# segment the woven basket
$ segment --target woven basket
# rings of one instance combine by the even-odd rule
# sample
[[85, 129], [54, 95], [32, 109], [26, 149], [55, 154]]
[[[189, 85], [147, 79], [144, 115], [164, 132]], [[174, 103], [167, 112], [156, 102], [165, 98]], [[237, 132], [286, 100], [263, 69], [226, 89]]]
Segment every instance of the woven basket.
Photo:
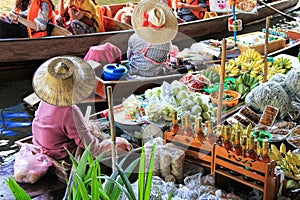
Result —
[[[275, 36], [271, 36], [277, 38], [276, 40], [270, 41], [269, 42], [268, 49], [268, 53], [270, 53], [280, 49], [284, 47], [285, 47], [285, 43], [286, 43], [285, 39]], [[250, 48], [254, 49], [255, 50], [261, 54], [264, 54], [265, 43], [261, 44], [248, 45], [237, 43], [239, 48], [241, 52], [245, 52], [246, 51]], [[241, 39], [244, 37], [248, 37], [252, 35], [254, 36], [258, 34], [264, 34], [261, 32], [252, 32], [254, 33], [245, 34], [238, 36], [237, 35], [237, 39]]]

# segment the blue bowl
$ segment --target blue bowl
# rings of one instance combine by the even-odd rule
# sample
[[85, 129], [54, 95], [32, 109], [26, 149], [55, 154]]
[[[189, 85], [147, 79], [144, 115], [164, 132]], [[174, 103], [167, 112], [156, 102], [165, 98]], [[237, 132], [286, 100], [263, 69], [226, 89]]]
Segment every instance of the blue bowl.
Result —
[[118, 80], [124, 75], [128, 73], [128, 70], [126, 66], [119, 64], [108, 64], [103, 67], [103, 79], [107, 81], [114, 80]]

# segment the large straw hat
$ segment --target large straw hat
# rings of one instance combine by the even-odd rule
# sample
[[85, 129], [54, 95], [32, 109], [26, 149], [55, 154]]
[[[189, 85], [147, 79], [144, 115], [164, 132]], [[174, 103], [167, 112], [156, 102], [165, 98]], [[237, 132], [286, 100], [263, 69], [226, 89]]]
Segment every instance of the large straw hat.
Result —
[[34, 75], [33, 80], [33, 88], [38, 97], [44, 101], [50, 104], [60, 106], [69, 106], [81, 102], [85, 98], [89, 96], [94, 91], [95, 87], [95, 75], [94, 71], [90, 65], [85, 61], [79, 57], [71, 56], [58, 56], [50, 59], [43, 63], [37, 70]]
[[135, 7], [132, 16], [132, 24], [135, 31], [142, 39], [149, 43], [154, 44], [163, 44], [168, 42], [172, 40], [176, 36], [178, 29], [178, 23], [176, 17], [169, 6], [157, 0], [143, 0]]

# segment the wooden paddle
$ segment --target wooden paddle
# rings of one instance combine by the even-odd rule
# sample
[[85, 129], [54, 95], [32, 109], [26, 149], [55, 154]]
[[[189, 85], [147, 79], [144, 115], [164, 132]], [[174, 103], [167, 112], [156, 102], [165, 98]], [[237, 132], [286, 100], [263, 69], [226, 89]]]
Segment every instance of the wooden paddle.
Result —
[[127, 30], [131, 30], [132, 28], [131, 26], [127, 24], [106, 16], [103, 16], [104, 21], [105, 31], [114, 31]]
[[[51, 34], [51, 36], [62, 36], [71, 35], [73, 34], [66, 29], [62, 27], [56, 25], [52, 23], [49, 23], [49, 28], [52, 29]], [[18, 22], [26, 26], [27, 27], [34, 29], [36, 29], [36, 28], [35, 22], [28, 20], [17, 15], [16, 13], [10, 12], [9, 15], [10, 16], [16, 17]], [[34, 26], [35, 28], [33, 28]]]
[[261, 0], [258, 0], [259, 3], [262, 4], [278, 13], [279, 14], [290, 20], [295, 21], [296, 21], [296, 18], [293, 17], [285, 13], [284, 13], [281, 11], [273, 7], [266, 3]]
[[54, 29], [51, 31], [51, 36], [65, 36], [72, 35], [72, 33], [66, 29], [64, 28], [51, 23], [48, 24]]

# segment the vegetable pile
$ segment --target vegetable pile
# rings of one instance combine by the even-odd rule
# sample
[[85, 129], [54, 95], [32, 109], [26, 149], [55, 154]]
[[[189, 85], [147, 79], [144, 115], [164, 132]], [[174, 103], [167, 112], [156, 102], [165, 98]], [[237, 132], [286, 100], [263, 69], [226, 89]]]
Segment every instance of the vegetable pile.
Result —
[[[176, 110], [178, 114], [179, 121], [185, 113], [191, 114], [191, 120], [195, 120], [196, 116], [201, 116], [204, 121], [212, 119], [215, 115], [215, 109], [209, 101], [209, 97], [205, 95], [199, 93], [191, 92], [186, 84], [182, 82], [178, 81], [174, 81], [170, 84], [165, 82], [162, 86], [146, 90], [144, 94], [144, 98], [142, 101], [135, 97], [130, 97], [123, 102], [124, 109], [130, 108], [130, 110], [126, 110], [126, 113], [130, 115], [135, 115], [141, 111], [136, 105], [144, 107], [146, 116], [150, 121], [155, 122], [165, 121], [169, 122], [172, 121], [172, 113]], [[133, 106], [131, 106], [124, 104], [129, 104]], [[135, 102], [138, 100], [140, 103]]]

